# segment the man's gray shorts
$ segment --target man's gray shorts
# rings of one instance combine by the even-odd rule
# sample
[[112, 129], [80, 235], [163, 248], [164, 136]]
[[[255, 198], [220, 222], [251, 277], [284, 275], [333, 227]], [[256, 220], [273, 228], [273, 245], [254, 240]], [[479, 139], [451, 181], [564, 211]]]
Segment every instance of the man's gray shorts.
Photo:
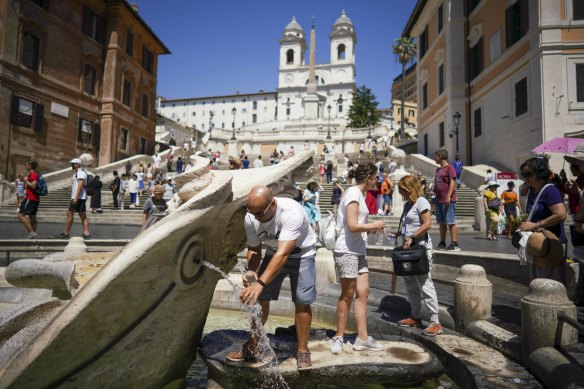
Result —
[[[292, 296], [292, 301], [297, 304], [308, 305], [316, 302], [316, 283], [315, 256], [311, 256], [300, 259], [296, 258], [288, 258], [280, 272], [264, 289], [260, 297], [260, 301], [267, 301], [278, 300], [279, 295], [284, 277], [289, 276]], [[266, 255], [259, 269], [258, 276], [261, 276], [267, 267], [272, 257]]]

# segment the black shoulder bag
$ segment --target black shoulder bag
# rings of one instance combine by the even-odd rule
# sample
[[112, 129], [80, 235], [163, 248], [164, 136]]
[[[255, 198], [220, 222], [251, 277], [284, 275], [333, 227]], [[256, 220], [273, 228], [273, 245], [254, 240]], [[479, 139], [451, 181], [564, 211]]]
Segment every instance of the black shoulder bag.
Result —
[[[406, 250], [401, 247], [394, 247], [392, 254], [392, 259], [394, 271], [397, 276], [426, 275], [429, 271], [429, 261], [427, 255], [427, 249], [425, 245], [417, 244], [412, 244], [409, 250]], [[400, 221], [398, 227], [398, 232], [401, 231], [402, 220], [409, 210], [409, 209], [404, 206], [404, 210], [400, 218]], [[397, 235], [396, 233], [395, 242], [397, 246]], [[428, 241], [428, 235], [426, 232], [426, 241]]]

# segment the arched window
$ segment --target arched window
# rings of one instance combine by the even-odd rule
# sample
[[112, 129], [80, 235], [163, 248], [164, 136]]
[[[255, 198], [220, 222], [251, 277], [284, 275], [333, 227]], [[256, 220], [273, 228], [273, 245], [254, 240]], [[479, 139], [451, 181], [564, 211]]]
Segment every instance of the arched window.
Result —
[[346, 48], [344, 44], [340, 44], [338, 47], [338, 59], [340, 60], [344, 60], [345, 58], [346, 52]]
[[293, 64], [294, 62], [294, 50], [290, 49], [286, 51], [286, 63], [289, 64]]

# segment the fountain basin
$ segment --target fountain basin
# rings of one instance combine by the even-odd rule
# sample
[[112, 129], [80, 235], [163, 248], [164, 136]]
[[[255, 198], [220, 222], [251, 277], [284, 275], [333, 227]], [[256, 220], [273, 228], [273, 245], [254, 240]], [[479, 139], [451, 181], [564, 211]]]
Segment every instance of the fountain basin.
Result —
[[313, 369], [299, 372], [296, 365], [296, 340], [293, 327], [276, 329], [275, 334], [268, 334], [276, 355], [276, 360], [265, 359], [261, 362], [232, 362], [225, 359], [228, 352], [238, 350], [248, 337], [248, 331], [222, 330], [212, 332], [202, 339], [199, 349], [199, 354], [209, 368], [208, 377], [226, 389], [230, 388], [253, 387], [287, 387], [281, 383], [281, 378], [290, 387], [310, 387], [325, 384], [337, 384], [341, 382], [345, 385], [371, 383], [384, 384], [415, 385], [442, 374], [444, 369], [439, 359], [418, 343], [403, 337], [387, 335], [374, 336], [386, 347], [383, 351], [354, 351], [351, 345], [354, 341], [355, 335], [345, 336], [346, 345], [342, 354], [334, 355], [329, 352], [329, 340], [335, 333], [331, 330], [312, 330], [309, 342], [312, 357]]

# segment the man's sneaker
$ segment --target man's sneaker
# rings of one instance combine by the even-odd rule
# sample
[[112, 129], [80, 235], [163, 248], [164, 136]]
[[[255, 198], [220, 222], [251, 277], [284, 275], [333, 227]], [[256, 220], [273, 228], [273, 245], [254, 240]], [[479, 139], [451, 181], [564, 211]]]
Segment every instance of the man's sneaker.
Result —
[[415, 319], [411, 317], [408, 317], [408, 318], [400, 320], [397, 323], [398, 326], [403, 327], [421, 327], [421, 319]]
[[344, 342], [344, 340], [342, 336], [336, 336], [332, 338], [332, 343], [330, 348], [330, 352], [334, 354], [339, 354], [343, 352]]
[[446, 249], [448, 251], [459, 251], [461, 250], [458, 244], [458, 243], [453, 241]]
[[440, 242], [436, 248], [436, 250], [444, 251], [446, 250], [446, 246], [445, 242]]
[[31, 239], [36, 239], [37, 237], [37, 236], [36, 232], [30, 232], [28, 238]]
[[353, 345], [353, 349], [357, 351], [367, 350], [376, 351], [382, 351], [385, 347], [380, 343], [376, 341], [370, 336], [369, 336], [367, 340], [362, 342], [357, 336]]
[[82, 237], [84, 240], [89, 240], [91, 237], [91, 235], [89, 234], [83, 234]]
[[60, 239], [69, 239], [69, 234], [62, 232], [64, 233], [57, 234], [59, 235], [54, 235], [55, 238]]
[[423, 334], [429, 336], [435, 336], [438, 334], [442, 334], [443, 330], [441, 324], [433, 322], [430, 325], [423, 330]]
[[260, 354], [256, 348], [258, 346], [253, 344], [251, 340], [247, 340], [242, 346], [241, 350], [229, 352], [226, 356], [227, 359], [233, 362], [248, 361], [256, 361], [260, 358]]

